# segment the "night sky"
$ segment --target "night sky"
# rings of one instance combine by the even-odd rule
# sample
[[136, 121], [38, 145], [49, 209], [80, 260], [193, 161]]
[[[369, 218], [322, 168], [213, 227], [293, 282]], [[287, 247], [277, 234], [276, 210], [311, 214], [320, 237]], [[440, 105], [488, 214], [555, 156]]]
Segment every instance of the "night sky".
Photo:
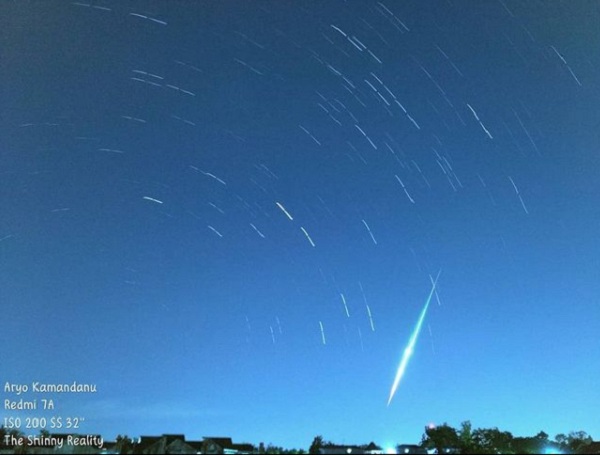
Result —
[[[83, 416], [81, 431], [108, 437], [184, 433], [189, 440], [214, 435], [307, 449], [316, 434], [339, 443], [418, 443], [426, 424], [471, 420], [474, 427], [498, 427], [519, 436], [583, 430], [599, 438], [600, 368], [600, 9], [596, 1], [410, 1], [186, 2], [184, 1], [3, 1], [0, 5], [0, 217], [1, 383], [96, 383], [97, 394], [60, 394], [55, 412], [3, 412], [3, 416]], [[410, 362], [390, 406], [386, 404], [399, 362], [440, 269], [440, 276]]]

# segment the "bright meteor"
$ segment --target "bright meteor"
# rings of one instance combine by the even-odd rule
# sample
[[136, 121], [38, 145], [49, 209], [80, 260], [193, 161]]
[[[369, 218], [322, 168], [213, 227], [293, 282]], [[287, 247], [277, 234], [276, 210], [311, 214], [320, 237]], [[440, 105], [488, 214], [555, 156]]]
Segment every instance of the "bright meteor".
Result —
[[412, 355], [414, 348], [428, 309], [432, 297], [435, 291], [436, 283], [441, 273], [441, 269], [432, 284], [432, 287], [416, 326], [410, 338], [408, 345], [404, 351], [396, 376], [391, 389], [387, 404], [389, 406], [403, 376], [409, 360]]

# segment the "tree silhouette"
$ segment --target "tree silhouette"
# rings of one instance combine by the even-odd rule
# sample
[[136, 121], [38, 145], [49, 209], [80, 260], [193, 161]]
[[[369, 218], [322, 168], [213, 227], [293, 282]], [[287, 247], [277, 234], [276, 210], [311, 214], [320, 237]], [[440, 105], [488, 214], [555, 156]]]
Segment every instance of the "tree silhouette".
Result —
[[120, 454], [128, 454], [133, 453], [134, 445], [132, 439], [127, 436], [118, 435], [116, 438], [116, 445], [115, 450]]
[[512, 447], [513, 435], [509, 432], [503, 432], [494, 427], [489, 429], [478, 429], [473, 432], [473, 440], [475, 447], [476, 453], [486, 454], [507, 453], [512, 453], [513, 451]]
[[459, 448], [461, 453], [473, 453], [474, 449], [474, 445], [472, 431], [472, 423], [468, 420], [461, 423], [461, 428], [458, 432], [459, 440]]
[[309, 449], [309, 454], [319, 454], [320, 452], [320, 448], [323, 447], [324, 443], [323, 438], [320, 434], [314, 438], [312, 443]]
[[575, 453], [579, 452], [583, 448], [593, 442], [592, 438], [584, 431], [571, 431], [568, 435], [560, 434], [555, 437], [555, 441], [560, 445], [561, 449]]
[[537, 439], [541, 441], [546, 442], [548, 441], [549, 435], [543, 431], [541, 431], [534, 437]]
[[457, 431], [446, 423], [439, 426], [432, 426], [426, 427], [421, 443], [422, 446], [430, 449], [435, 448], [438, 454], [444, 453], [446, 448], [458, 448], [460, 445], [460, 440]]

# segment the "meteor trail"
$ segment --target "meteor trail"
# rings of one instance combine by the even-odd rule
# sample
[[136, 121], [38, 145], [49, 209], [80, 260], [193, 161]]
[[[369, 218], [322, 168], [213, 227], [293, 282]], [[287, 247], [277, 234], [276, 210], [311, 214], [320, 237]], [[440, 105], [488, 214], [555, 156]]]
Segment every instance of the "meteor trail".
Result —
[[414, 348], [424, 320], [426, 315], [429, 304], [434, 293], [437, 281], [441, 273], [441, 269], [437, 275], [425, 304], [415, 328], [410, 338], [408, 345], [404, 351], [396, 376], [391, 389], [387, 404], [389, 406], [403, 376], [409, 360], [412, 355]]

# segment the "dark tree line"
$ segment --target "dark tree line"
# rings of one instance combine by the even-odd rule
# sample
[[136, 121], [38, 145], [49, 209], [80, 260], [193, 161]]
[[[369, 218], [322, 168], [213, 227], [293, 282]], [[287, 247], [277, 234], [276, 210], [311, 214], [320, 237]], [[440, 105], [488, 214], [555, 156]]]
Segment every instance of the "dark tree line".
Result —
[[[437, 449], [438, 454], [448, 453], [471, 454], [532, 454], [555, 453], [585, 453], [586, 448], [594, 441], [585, 431], [573, 431], [568, 434], [558, 434], [552, 441], [548, 434], [542, 431], [532, 437], [514, 437], [509, 431], [502, 431], [497, 428], [481, 428], [473, 429], [471, 421], [465, 421], [461, 423], [459, 430], [454, 428], [446, 423], [438, 426], [430, 426], [425, 429], [420, 445], [424, 449]], [[320, 454], [320, 449], [332, 445], [331, 441], [325, 441], [323, 436], [319, 435], [314, 438], [308, 451], [309, 454]]]
[[445, 423], [439, 426], [433, 426], [426, 429], [421, 441], [421, 446], [430, 449], [436, 448], [439, 453], [444, 453], [448, 449], [454, 449], [457, 453], [468, 454], [514, 454], [529, 453], [538, 454], [553, 450], [570, 453], [579, 453], [588, 445], [592, 443], [592, 438], [585, 432], [581, 431], [571, 432], [567, 435], [563, 434], [557, 435], [554, 440], [550, 440], [548, 434], [542, 431], [531, 437], [514, 437], [510, 432], [502, 431], [497, 428], [481, 428], [473, 429], [470, 421], [464, 421], [458, 430]]

